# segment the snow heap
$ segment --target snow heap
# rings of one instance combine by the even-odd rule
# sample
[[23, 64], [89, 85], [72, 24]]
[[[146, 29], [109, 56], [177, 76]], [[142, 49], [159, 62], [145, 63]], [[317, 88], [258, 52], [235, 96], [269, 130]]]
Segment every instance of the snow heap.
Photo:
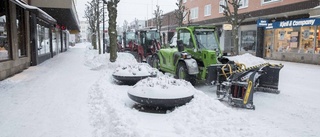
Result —
[[253, 55], [249, 53], [245, 53], [245, 54], [235, 56], [227, 57], [225, 58], [229, 58], [228, 59], [237, 63], [241, 63], [245, 65], [247, 67], [249, 67], [265, 63], [267, 62], [264, 59], [254, 56]]
[[156, 69], [149, 66], [148, 64], [144, 63], [137, 63], [139, 64], [129, 65], [121, 65], [114, 70], [113, 75], [120, 76], [129, 77], [133, 77], [150, 76], [155, 76], [157, 73]]
[[152, 78], [147, 78], [140, 81], [135, 85], [134, 86], [128, 93], [132, 95], [145, 98], [162, 99], [172, 99], [183, 98], [192, 96], [195, 92], [196, 89], [188, 82], [184, 80], [176, 79], [172, 78], [168, 76], [160, 76], [162, 77]]

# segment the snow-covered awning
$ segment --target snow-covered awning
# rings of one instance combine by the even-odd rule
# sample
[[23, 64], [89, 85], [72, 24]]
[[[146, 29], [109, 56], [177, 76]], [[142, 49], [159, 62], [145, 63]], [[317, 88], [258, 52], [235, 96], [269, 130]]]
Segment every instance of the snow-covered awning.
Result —
[[46, 21], [50, 22], [48, 23], [56, 24], [57, 21], [52, 17], [48, 14], [39, 8], [34, 6], [29, 5], [24, 3], [19, 0], [10, 0], [10, 1], [23, 8], [34, 13], [38, 16]]

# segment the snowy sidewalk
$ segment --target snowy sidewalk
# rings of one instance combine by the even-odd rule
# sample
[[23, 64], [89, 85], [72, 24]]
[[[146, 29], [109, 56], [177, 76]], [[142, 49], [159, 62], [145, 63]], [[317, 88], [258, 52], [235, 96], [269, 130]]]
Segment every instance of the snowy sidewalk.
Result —
[[28, 68], [21, 73], [0, 82], [0, 137], [54, 137], [58, 136], [65, 137], [88, 137], [92, 135], [92, 127], [90, 126], [88, 102], [88, 92], [90, 87], [95, 81], [99, 75], [97, 71], [93, 71], [84, 65], [84, 54], [86, 49], [84, 44], [79, 44], [65, 52], [58, 55], [37, 66]]

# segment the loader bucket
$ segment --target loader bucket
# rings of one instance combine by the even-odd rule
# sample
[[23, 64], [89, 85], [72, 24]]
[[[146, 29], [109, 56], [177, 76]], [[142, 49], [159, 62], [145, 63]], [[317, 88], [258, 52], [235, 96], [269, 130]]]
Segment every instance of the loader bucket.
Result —
[[279, 78], [279, 73], [280, 71], [283, 67], [283, 65], [279, 64], [281, 65], [269, 65], [263, 68], [264, 74], [259, 77], [259, 84], [257, 88], [256, 87], [256, 91], [260, 91], [264, 92], [275, 93], [277, 94], [281, 92], [278, 90]]

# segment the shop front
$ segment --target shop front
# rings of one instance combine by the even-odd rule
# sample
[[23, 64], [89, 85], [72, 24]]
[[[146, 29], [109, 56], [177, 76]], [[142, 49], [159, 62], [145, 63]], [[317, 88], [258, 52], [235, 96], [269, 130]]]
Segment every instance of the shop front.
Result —
[[307, 18], [305, 19], [289, 20], [285, 21], [281, 21], [270, 23], [265, 27], [264, 36], [264, 58], [271, 59], [288, 61], [297, 62], [317, 64], [320, 64], [320, 18]]

